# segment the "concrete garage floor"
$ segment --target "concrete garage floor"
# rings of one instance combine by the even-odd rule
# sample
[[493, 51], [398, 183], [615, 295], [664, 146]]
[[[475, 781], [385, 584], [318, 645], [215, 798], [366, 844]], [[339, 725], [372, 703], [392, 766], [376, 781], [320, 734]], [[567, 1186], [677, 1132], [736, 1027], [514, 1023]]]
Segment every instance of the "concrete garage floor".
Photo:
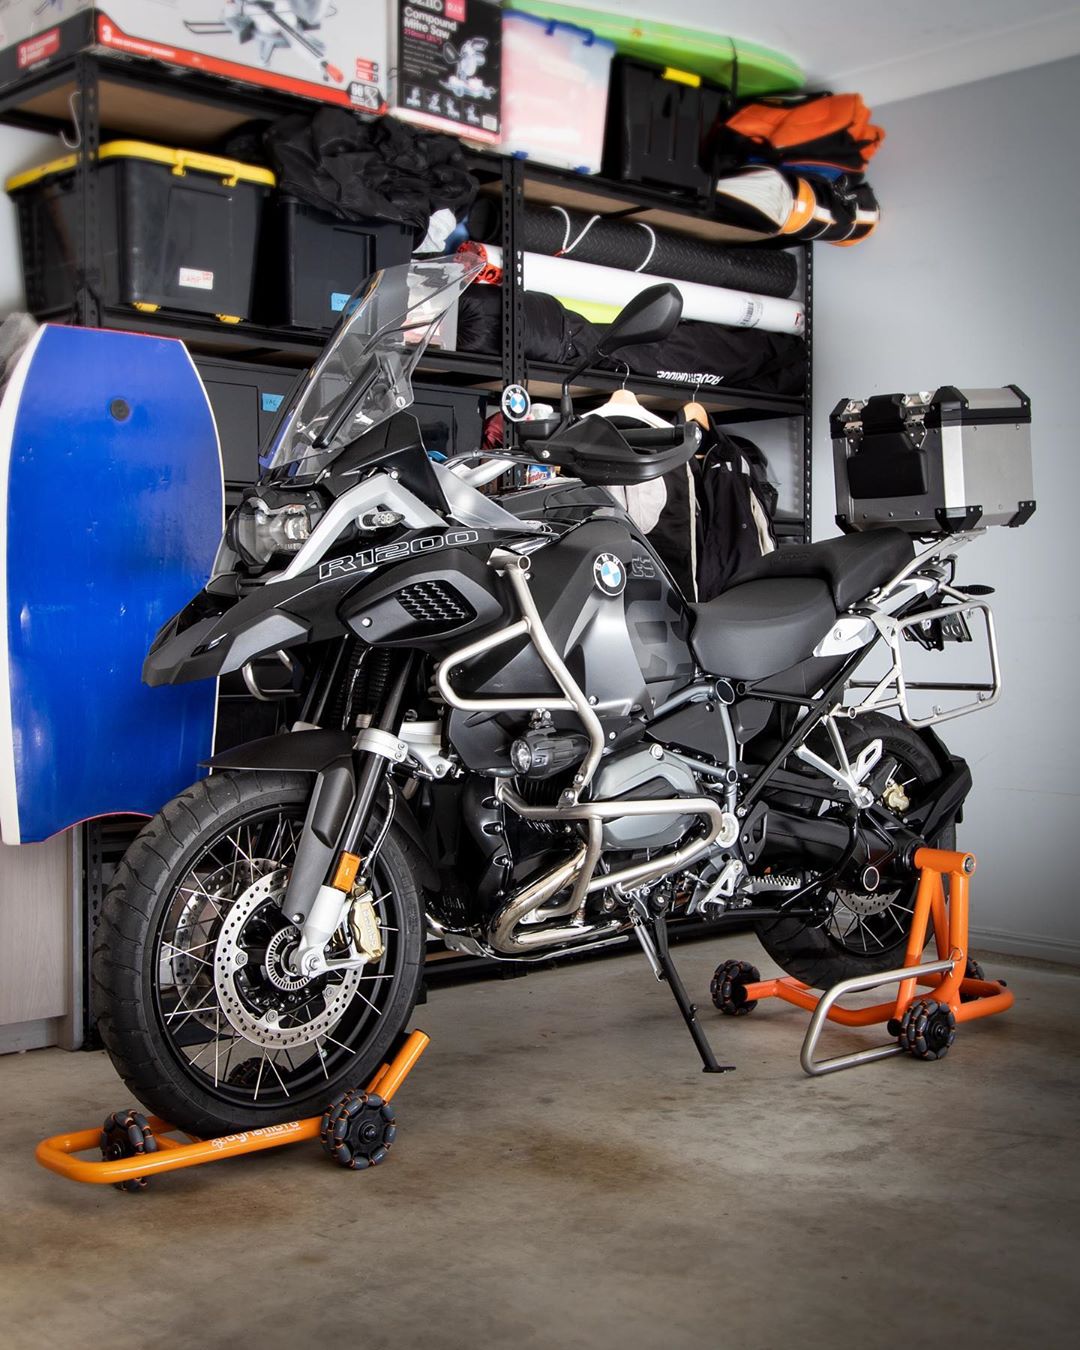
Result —
[[[1009, 1015], [962, 1029], [948, 1060], [936, 1065], [899, 1058], [814, 1081], [797, 1069], [803, 1016], [776, 1003], [737, 1021], [706, 1015], [720, 1050], [739, 1064], [735, 1075], [703, 1077], [669, 996], [636, 955], [436, 992], [415, 1017], [434, 1043], [397, 1101], [402, 1130], [388, 1163], [364, 1175], [335, 1169], [312, 1144], [162, 1177], [141, 1197], [67, 1183], [35, 1167], [31, 1148], [40, 1134], [96, 1122], [128, 1101], [103, 1054], [41, 1052], [0, 1060], [0, 1346], [175, 1348], [353, 1346], [366, 1350], [460, 1347], [789, 1350], [925, 1346], [1060, 1347], [1075, 1343], [1080, 1261], [1077, 1146], [1080, 983], [1074, 974], [989, 958], [989, 971], [1008, 977], [1018, 1004]], [[709, 975], [720, 956], [742, 955], [771, 970], [750, 935], [681, 946], [676, 952], [689, 988], [705, 1002]], [[833, 1032], [824, 1050], [850, 1045], [868, 1033]]]

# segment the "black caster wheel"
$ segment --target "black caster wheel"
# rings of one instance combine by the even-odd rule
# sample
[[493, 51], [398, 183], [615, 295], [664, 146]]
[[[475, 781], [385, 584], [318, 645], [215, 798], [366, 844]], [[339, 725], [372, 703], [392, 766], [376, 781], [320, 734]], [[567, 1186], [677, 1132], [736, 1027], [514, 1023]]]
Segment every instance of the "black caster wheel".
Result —
[[898, 1037], [901, 1047], [918, 1059], [937, 1060], [944, 1058], [955, 1039], [957, 1026], [955, 1015], [948, 1005], [931, 999], [919, 999], [908, 1007], [900, 1022]]
[[745, 985], [760, 982], [761, 976], [757, 969], [749, 962], [733, 959], [722, 962], [716, 969], [710, 985], [710, 991], [713, 1003], [720, 1012], [729, 1016], [745, 1016], [757, 1007], [757, 1001], [746, 999]]
[[[968, 955], [963, 978], [985, 981], [986, 976], [981, 964], [974, 958]], [[961, 1002], [977, 1001], [978, 996], [961, 992]]]
[[347, 1091], [332, 1101], [323, 1116], [320, 1129], [320, 1137], [323, 1149], [338, 1165], [355, 1170], [377, 1165], [384, 1161], [397, 1133], [393, 1108], [379, 1096], [357, 1089]]
[[[105, 1121], [100, 1136], [100, 1148], [104, 1161], [111, 1161], [157, 1152], [157, 1142], [144, 1116], [133, 1109], [111, 1114]], [[114, 1184], [116, 1189], [126, 1192], [136, 1192], [146, 1189], [149, 1183], [147, 1178], [139, 1177]]]

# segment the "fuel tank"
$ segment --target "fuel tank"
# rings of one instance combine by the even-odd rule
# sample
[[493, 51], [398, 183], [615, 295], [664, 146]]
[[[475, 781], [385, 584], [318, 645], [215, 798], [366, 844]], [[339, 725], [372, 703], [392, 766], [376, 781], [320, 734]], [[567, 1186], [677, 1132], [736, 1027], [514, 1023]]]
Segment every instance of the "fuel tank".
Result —
[[[549, 635], [592, 704], [607, 733], [622, 731], [633, 716], [652, 712], [654, 706], [691, 680], [695, 668], [688, 644], [689, 622], [685, 602], [654, 551], [622, 512], [613, 509], [610, 516], [588, 518], [568, 528], [559, 538], [531, 553], [530, 590]], [[473, 699], [559, 694], [558, 688], [527, 639], [498, 648], [468, 664], [454, 679], [455, 686]], [[453, 713], [450, 732], [454, 745], [470, 768], [506, 773], [509, 763], [509, 744], [529, 722], [526, 714]], [[574, 713], [554, 713], [556, 728], [580, 729]]]

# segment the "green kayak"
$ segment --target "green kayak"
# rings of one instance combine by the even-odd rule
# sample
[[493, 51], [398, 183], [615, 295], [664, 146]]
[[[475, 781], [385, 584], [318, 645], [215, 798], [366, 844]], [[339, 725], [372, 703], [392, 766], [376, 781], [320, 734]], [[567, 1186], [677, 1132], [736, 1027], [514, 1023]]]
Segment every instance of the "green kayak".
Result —
[[598, 36], [614, 43], [619, 53], [696, 73], [731, 87], [734, 67], [737, 71], [737, 91], [740, 96], [782, 92], [803, 87], [804, 73], [793, 59], [778, 51], [734, 37], [594, 9], [539, 0], [515, 0], [511, 7], [523, 12], [592, 30]]

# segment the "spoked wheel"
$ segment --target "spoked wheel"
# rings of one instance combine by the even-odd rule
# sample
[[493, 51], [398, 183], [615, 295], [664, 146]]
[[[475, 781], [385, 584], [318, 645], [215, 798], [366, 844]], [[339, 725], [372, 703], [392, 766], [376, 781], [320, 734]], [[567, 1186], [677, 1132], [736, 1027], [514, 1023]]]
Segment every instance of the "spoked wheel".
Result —
[[[917, 877], [906, 885], [867, 892], [834, 887], [822, 896], [824, 918], [815, 923], [793, 917], [766, 921], [758, 926], [758, 935], [767, 952], [791, 975], [813, 986], [827, 988], [843, 979], [883, 971], [902, 964], [914, 911]], [[852, 760], [871, 740], [882, 739], [883, 755], [866, 781], [878, 803], [902, 819], [921, 803], [943, 770], [918, 734], [898, 721], [880, 714], [870, 714], [844, 727], [846, 747]], [[955, 846], [955, 829], [950, 825], [932, 844], [949, 850]]]
[[314, 1115], [337, 1090], [359, 1085], [378, 1067], [411, 1014], [418, 988], [423, 939], [422, 907], [407, 839], [391, 827], [373, 865], [369, 910], [331, 940], [330, 957], [357, 956], [353, 929], [362, 923], [369, 960], [357, 969], [305, 978], [294, 973], [289, 959], [301, 935], [281, 908], [313, 780], [275, 773], [218, 774], [182, 794], [145, 828], [127, 854], [105, 901], [94, 965], [96, 1007], [101, 1035], [117, 1068], [135, 1094], [158, 1115], [193, 1134], [210, 1135]]

